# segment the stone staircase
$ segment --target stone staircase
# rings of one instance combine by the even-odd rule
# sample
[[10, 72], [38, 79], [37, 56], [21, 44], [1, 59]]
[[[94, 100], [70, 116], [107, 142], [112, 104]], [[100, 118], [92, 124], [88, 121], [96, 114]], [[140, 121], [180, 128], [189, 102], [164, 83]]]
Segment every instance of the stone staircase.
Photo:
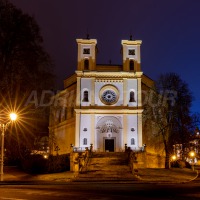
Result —
[[87, 166], [83, 172], [79, 173], [79, 174], [75, 181], [134, 181], [138, 179], [131, 173], [131, 172], [130, 168], [128, 164], [128, 157], [127, 153], [121, 152], [105, 152], [99, 153], [93, 152], [91, 158], [90, 158]]

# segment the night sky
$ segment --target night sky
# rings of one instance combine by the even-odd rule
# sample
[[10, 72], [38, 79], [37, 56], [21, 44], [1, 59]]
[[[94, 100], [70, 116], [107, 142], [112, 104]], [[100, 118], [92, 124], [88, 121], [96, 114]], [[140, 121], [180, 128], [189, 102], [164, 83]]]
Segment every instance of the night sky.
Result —
[[76, 38], [85, 38], [88, 30], [91, 39], [97, 39], [99, 52], [97, 56], [97, 64], [108, 64], [110, 59], [113, 64], [122, 64], [122, 57], [120, 53], [121, 43], [121, 39], [129, 39], [130, 34], [133, 34], [133, 39], [142, 40], [141, 55], [141, 61], [142, 71], [151, 78], [156, 80], [161, 73], [172, 72], [179, 74], [182, 79], [188, 83], [195, 99], [192, 108], [192, 112], [200, 112], [200, 95], [199, 91], [200, 77], [200, 4], [200, 0], [99, 0], [75, 0], [71, 1], [67, 0], [9, 0], [17, 7], [34, 16], [39, 24], [44, 41], [44, 45], [46, 49], [52, 57], [55, 63], [55, 72], [57, 76], [57, 89], [63, 89], [63, 80], [70, 75], [76, 70], [77, 56], [77, 51]]

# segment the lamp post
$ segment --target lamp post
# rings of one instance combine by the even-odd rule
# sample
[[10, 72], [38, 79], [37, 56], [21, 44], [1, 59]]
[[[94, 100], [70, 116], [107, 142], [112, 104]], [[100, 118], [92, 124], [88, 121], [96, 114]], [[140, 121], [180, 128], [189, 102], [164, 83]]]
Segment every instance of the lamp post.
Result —
[[15, 113], [11, 113], [10, 116], [10, 121], [8, 121], [8, 122], [4, 124], [0, 124], [0, 128], [2, 132], [1, 135], [1, 158], [0, 162], [1, 160], [0, 167], [0, 181], [3, 181], [3, 173], [4, 157], [4, 138], [5, 132], [8, 126], [11, 122], [11, 121], [15, 121], [17, 119], [17, 115]]
[[194, 171], [194, 167], [195, 161], [194, 161], [196, 154], [194, 151], [190, 151], [189, 154], [189, 155], [191, 159], [192, 170]]

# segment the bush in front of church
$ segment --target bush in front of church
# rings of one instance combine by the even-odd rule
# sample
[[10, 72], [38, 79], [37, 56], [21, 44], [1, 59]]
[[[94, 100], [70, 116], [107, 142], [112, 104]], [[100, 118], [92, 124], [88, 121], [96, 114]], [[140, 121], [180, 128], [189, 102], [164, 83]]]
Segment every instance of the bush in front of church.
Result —
[[48, 164], [48, 172], [51, 173], [59, 172], [68, 171], [70, 170], [70, 158], [69, 154], [65, 154], [61, 155], [57, 155], [57, 156], [50, 155], [48, 161], [49, 161]]
[[29, 173], [34, 174], [53, 173], [67, 171], [70, 169], [70, 165], [69, 156], [68, 154], [60, 155], [55, 156], [51, 155], [46, 159], [43, 155], [35, 154], [36, 155], [32, 155], [21, 162], [21, 166], [23, 170]]

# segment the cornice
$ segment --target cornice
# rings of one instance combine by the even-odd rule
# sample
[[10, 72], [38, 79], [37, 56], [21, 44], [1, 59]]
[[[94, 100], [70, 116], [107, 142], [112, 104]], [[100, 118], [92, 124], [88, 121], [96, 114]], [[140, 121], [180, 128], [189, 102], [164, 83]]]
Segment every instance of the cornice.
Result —
[[75, 109], [76, 114], [142, 114], [143, 110], [144, 109], [134, 109], [136, 110], [125, 109], [121, 110], [123, 109], [116, 110], [118, 109], [110, 109], [112, 108], [108, 109], [109, 108], [105, 109]]
[[94, 78], [98, 78], [96, 79], [101, 78], [141, 78], [141, 77], [143, 74], [143, 72], [123, 72], [125, 71], [121, 72], [107, 72], [91, 71], [87, 72], [83, 71], [76, 71], [77, 77]]
[[130, 45], [141, 45], [142, 44], [142, 40], [122, 40], [121, 42], [122, 46], [123, 44]]

